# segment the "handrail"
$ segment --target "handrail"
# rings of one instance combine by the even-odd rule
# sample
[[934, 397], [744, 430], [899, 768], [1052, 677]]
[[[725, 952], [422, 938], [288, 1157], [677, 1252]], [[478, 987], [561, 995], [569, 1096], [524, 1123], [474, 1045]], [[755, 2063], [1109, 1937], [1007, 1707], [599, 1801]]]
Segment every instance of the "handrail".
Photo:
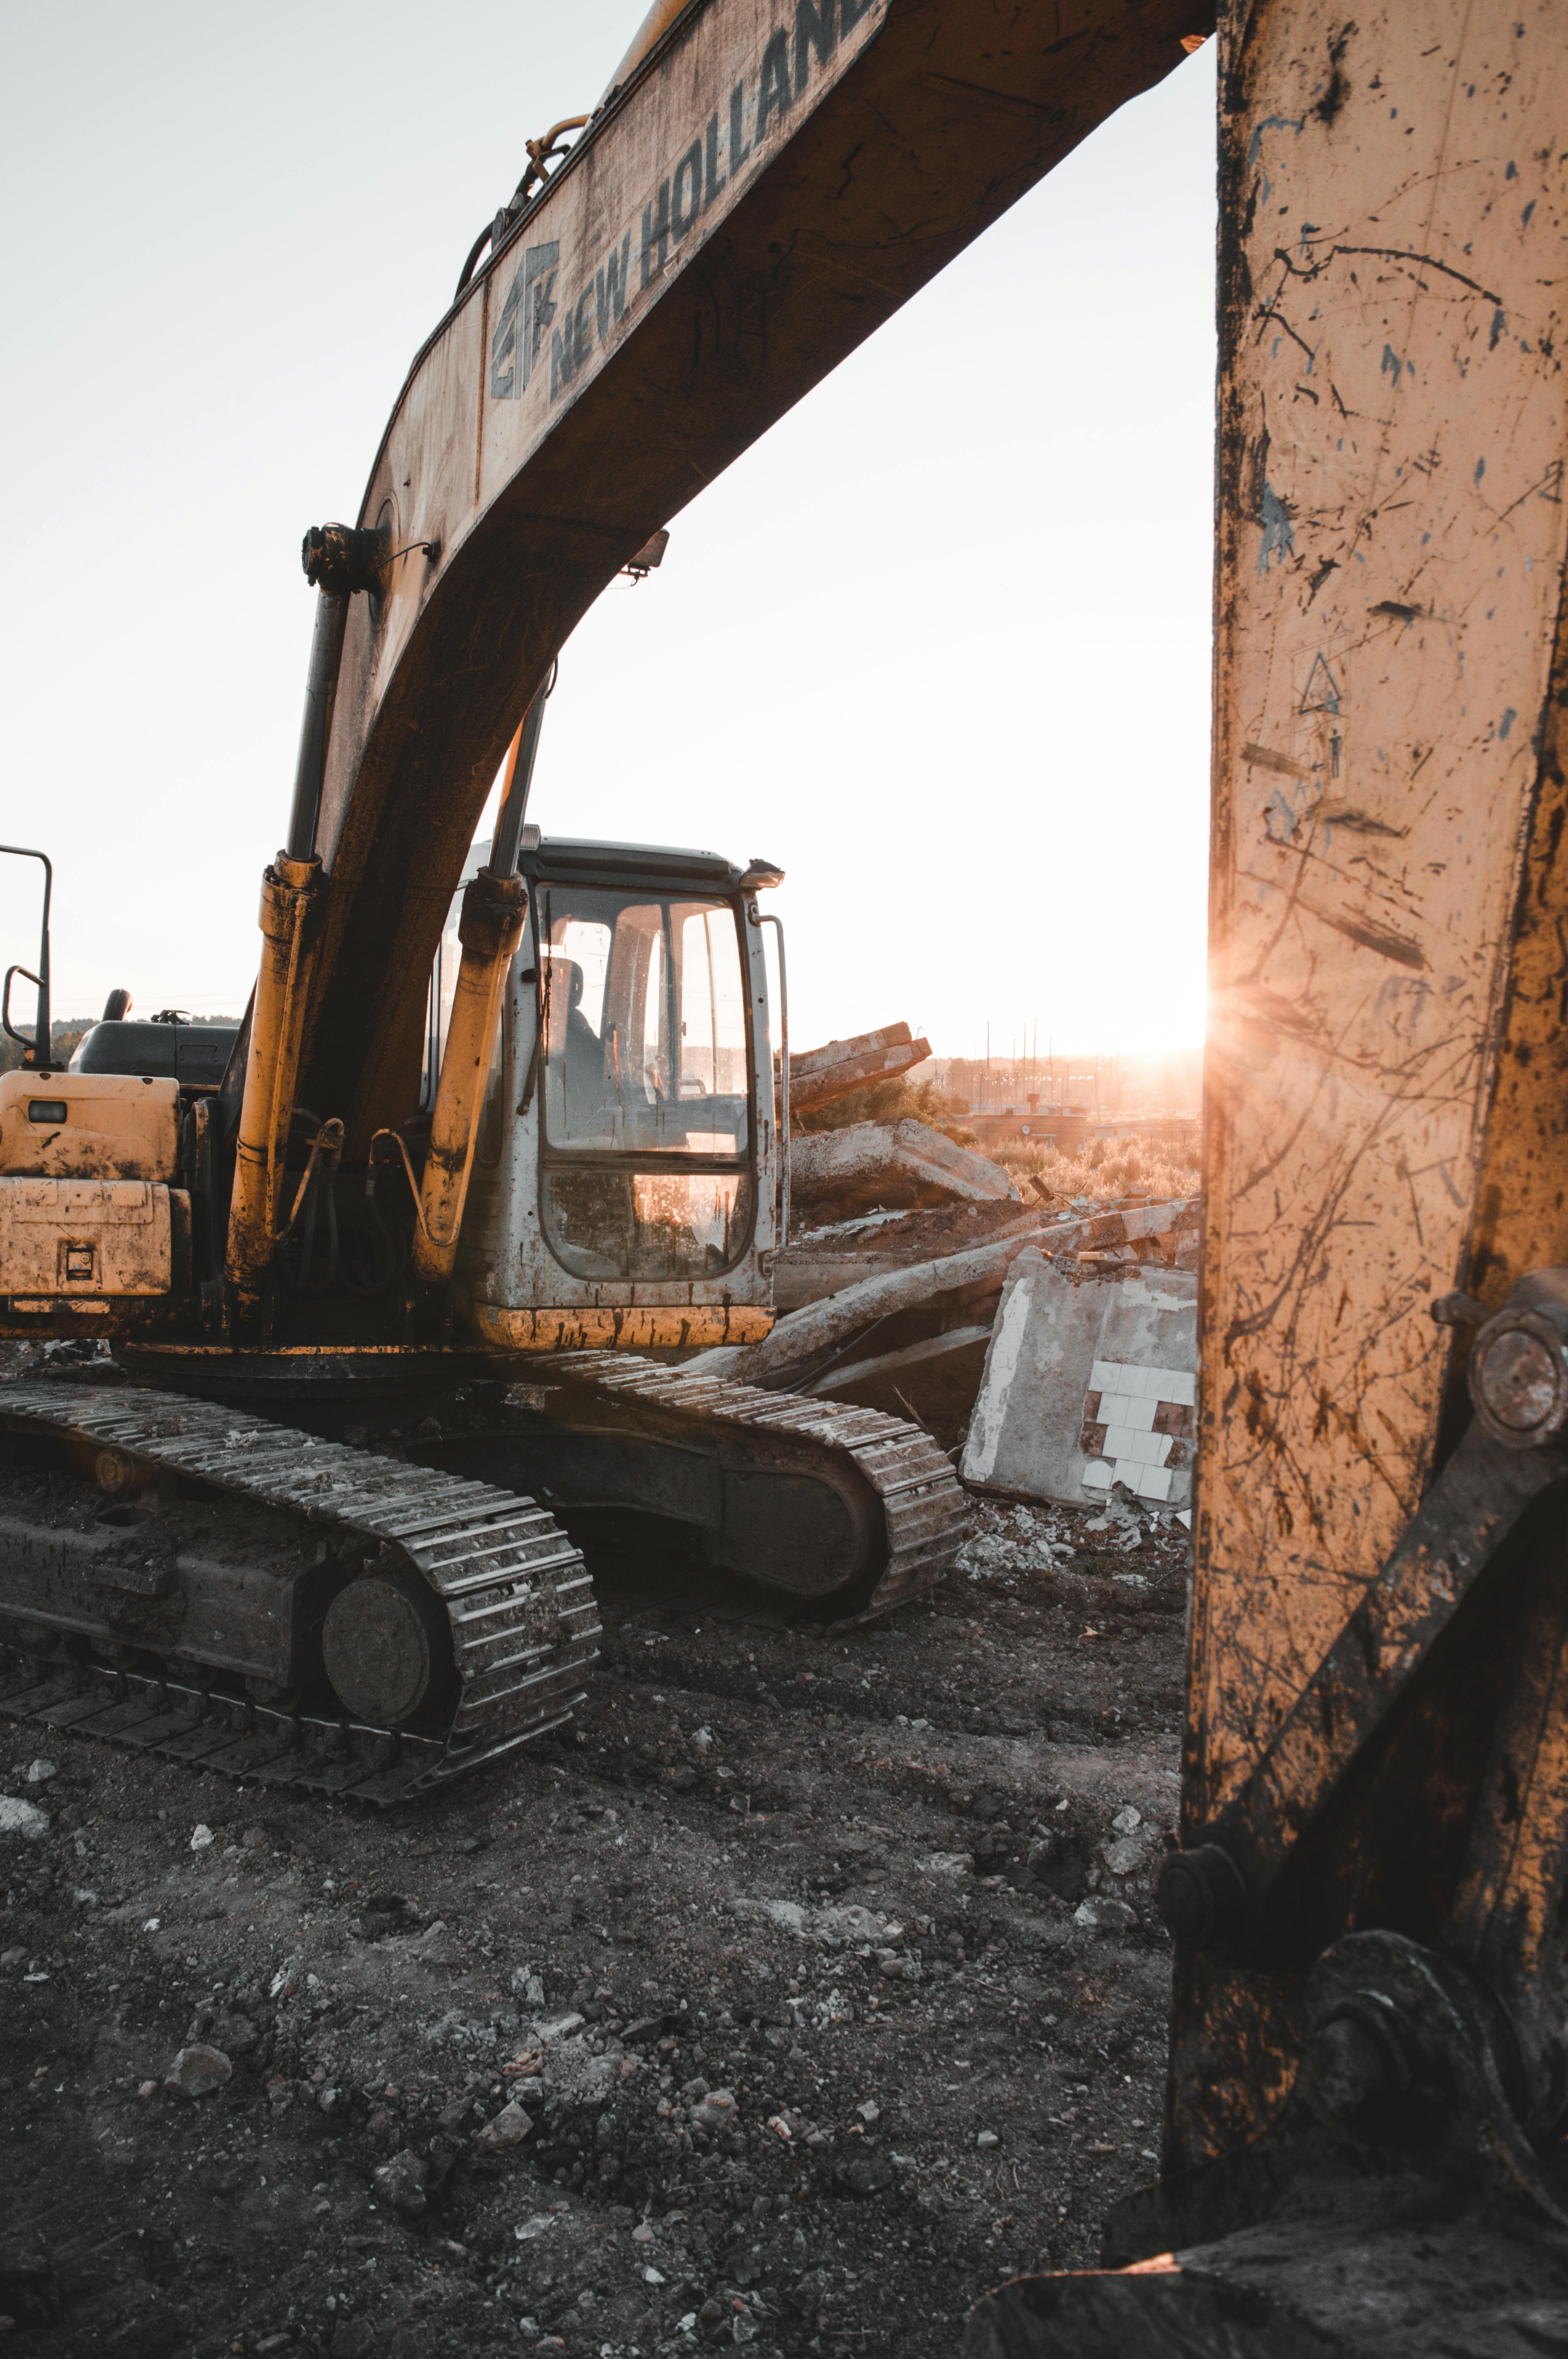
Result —
[[[16, 964], [7, 969], [0, 1002], [0, 1021], [6, 1035], [32, 1051], [32, 1071], [44, 1071], [54, 1070], [52, 1056], [52, 1027], [50, 1000], [50, 908], [52, 894], [52, 864], [48, 855], [34, 848], [0, 844], [0, 853], [37, 859], [43, 864], [45, 878], [38, 973]], [[13, 977], [19, 973], [37, 985], [38, 993], [34, 1036], [30, 1038], [12, 1026], [9, 1016], [10, 987]]]

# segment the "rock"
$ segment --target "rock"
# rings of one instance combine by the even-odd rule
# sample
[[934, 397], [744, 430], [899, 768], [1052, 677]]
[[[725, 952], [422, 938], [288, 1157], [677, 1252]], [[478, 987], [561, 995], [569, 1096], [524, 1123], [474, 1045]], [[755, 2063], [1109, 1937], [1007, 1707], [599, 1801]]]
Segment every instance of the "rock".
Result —
[[798, 1936], [806, 1931], [807, 1913], [800, 1904], [783, 1900], [755, 1899], [741, 1896], [730, 1901], [732, 1912], [742, 1919], [761, 1919]]
[[731, 2127], [736, 2120], [736, 2108], [733, 2091], [721, 2088], [710, 2091], [690, 2108], [689, 2119], [693, 2127], [714, 2131]]
[[198, 1823], [194, 1829], [189, 1840], [189, 1848], [194, 1852], [212, 1846], [215, 1839], [212, 1828], [203, 1823]]
[[530, 2027], [535, 2038], [541, 2047], [547, 2049], [552, 2043], [582, 2030], [585, 2019], [579, 2012], [568, 2012], [557, 2016], [535, 2021]]
[[1141, 1813], [1133, 1806], [1128, 1806], [1118, 1811], [1111, 1822], [1113, 1830], [1118, 1835], [1126, 1836], [1133, 1834], [1142, 1824]]
[[1105, 1864], [1112, 1875], [1121, 1877], [1131, 1874], [1143, 1864], [1145, 1848], [1132, 1837], [1124, 1837], [1104, 1848], [1102, 1854]]
[[548, 2095], [573, 2104], [602, 2102], [617, 2076], [616, 2060], [593, 2054], [580, 2035], [556, 2038], [545, 2050], [538, 2085]]
[[848, 1904], [815, 1911], [810, 1920], [810, 1930], [819, 1935], [834, 1936], [845, 1941], [865, 1944], [880, 1941], [888, 1930], [886, 1920], [861, 1906]]
[[475, 2134], [474, 2144], [483, 2151], [497, 2152], [520, 2145], [535, 2126], [530, 2116], [514, 2099], [506, 2105]]
[[855, 2110], [860, 2118], [868, 2125], [874, 2124], [881, 2116], [881, 2108], [875, 2099], [868, 2099], [861, 2102], [856, 2106]]
[[9, 1970], [24, 1962], [27, 1955], [25, 1948], [18, 1946], [13, 1946], [0, 1951], [0, 1969]]
[[0, 1794], [0, 1834], [16, 1834], [28, 1840], [38, 1841], [47, 1832], [49, 1822], [46, 1814], [31, 1803]]
[[543, 2006], [546, 1999], [545, 1984], [540, 1975], [534, 1968], [525, 1965], [515, 1968], [511, 1974], [509, 1987], [512, 1995], [524, 2005], [535, 2008]]
[[1138, 1921], [1135, 1910], [1125, 1901], [1100, 1894], [1086, 1898], [1074, 1912], [1074, 1923], [1100, 1931], [1125, 1931], [1134, 1927]]
[[976, 2145], [979, 2149], [989, 2149], [997, 2147], [1000, 2142], [999, 2135], [992, 2131], [983, 2130], [977, 2134]]
[[662, 2037], [671, 2027], [671, 2018], [666, 2013], [636, 2019], [628, 2025], [622, 2037], [624, 2045], [630, 2047], [646, 2044]]
[[230, 2081], [233, 2070], [230, 2059], [222, 2050], [206, 2044], [196, 2044], [180, 2049], [163, 2084], [173, 2093], [194, 2100], [213, 2093]]
[[410, 2217], [418, 2216], [427, 2209], [429, 2171], [427, 2163], [410, 2148], [405, 2147], [374, 2171], [373, 2182], [380, 2195], [401, 2213]]
[[845, 2174], [846, 2181], [851, 2192], [859, 2196], [867, 2196], [884, 2190], [892, 2185], [895, 2176], [892, 2160], [879, 2155], [861, 2157], [849, 2163]]
[[27, 1783], [37, 1785], [48, 1782], [58, 1775], [57, 1765], [46, 1759], [38, 1757], [30, 1764], [26, 1774]]

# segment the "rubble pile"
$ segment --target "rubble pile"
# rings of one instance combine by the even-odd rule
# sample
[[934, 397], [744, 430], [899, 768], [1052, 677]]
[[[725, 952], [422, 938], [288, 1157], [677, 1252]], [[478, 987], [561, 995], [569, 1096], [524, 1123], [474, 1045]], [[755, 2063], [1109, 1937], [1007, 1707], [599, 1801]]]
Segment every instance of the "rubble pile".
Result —
[[[791, 1138], [792, 1238], [772, 1265], [778, 1324], [762, 1345], [711, 1350], [693, 1364], [712, 1374], [865, 1404], [922, 1423], [957, 1458], [970, 1486], [1076, 1504], [1120, 1488], [1184, 1513], [1195, 1419], [1195, 1277], [1199, 1208], [1195, 1197], [1046, 1200], [1025, 1210], [1009, 1170], [924, 1124], [905, 1119], [800, 1134]], [[904, 1025], [791, 1059], [791, 1072], [849, 1074], [910, 1029]]]

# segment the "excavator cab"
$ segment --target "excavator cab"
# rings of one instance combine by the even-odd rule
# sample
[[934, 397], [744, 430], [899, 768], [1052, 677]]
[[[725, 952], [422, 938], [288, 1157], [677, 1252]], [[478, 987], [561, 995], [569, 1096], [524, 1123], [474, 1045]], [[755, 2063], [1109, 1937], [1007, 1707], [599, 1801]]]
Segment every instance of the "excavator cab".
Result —
[[[521, 944], [512, 960], [476, 1143], [458, 1272], [474, 1332], [492, 1343], [533, 1344], [555, 1322], [608, 1343], [632, 1311], [643, 1349], [739, 1340], [768, 1324], [767, 1256], [780, 1240], [784, 1150], [775, 1127], [768, 981], [756, 892], [781, 873], [759, 863], [743, 869], [718, 853], [543, 836], [529, 828], [519, 857], [530, 903]], [[432, 974], [425, 1101], [432, 1102], [433, 1064], [458, 949], [459, 895]], [[484, 842], [471, 855], [470, 875], [490, 857]]]

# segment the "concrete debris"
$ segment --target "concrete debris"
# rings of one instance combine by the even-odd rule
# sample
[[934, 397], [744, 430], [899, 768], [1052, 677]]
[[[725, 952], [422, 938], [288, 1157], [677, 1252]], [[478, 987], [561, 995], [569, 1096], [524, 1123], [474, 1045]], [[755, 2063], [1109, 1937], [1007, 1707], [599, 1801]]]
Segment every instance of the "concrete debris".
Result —
[[962, 1460], [963, 1480], [976, 1487], [1078, 1506], [1119, 1485], [1136, 1497], [1173, 1508], [1185, 1507], [1191, 1495], [1191, 1461], [1195, 1432], [1196, 1277], [1184, 1269], [1135, 1270], [1111, 1284], [1059, 1270], [1039, 1249], [1019, 1254], [1004, 1290]]
[[483, 2151], [497, 2152], [518, 2146], [528, 2136], [534, 2126], [531, 2117], [514, 2099], [503, 2107], [475, 2134], [474, 2144]]
[[1074, 1923], [1101, 1932], [1125, 1932], [1133, 1929], [1138, 1921], [1135, 1909], [1126, 1901], [1107, 1895], [1096, 1895], [1085, 1899], [1074, 1912]]
[[55, 1763], [43, 1758], [37, 1758], [29, 1766], [27, 1772], [27, 1781], [33, 1785], [45, 1783], [56, 1777], [58, 1772]]
[[221, 2050], [208, 2045], [195, 2044], [180, 2049], [163, 2084], [174, 2093], [192, 2100], [212, 2093], [231, 2081], [232, 2069], [230, 2058]]
[[373, 2172], [373, 2182], [381, 2197], [405, 2216], [417, 2216], [427, 2210], [429, 2164], [412, 2148], [405, 2147]]
[[1119, 1877], [1132, 1874], [1143, 1865], [1145, 1854], [1144, 1846], [1133, 1837], [1123, 1837], [1104, 1848], [1102, 1857], [1109, 1873]]
[[569, 2104], [589, 2106], [603, 2101], [618, 2078], [618, 2062], [613, 2057], [594, 2053], [582, 2035], [557, 2038], [545, 2049], [537, 2084], [544, 2094]]
[[[830, 1396], [853, 1386], [920, 1370], [926, 1376], [948, 1373], [949, 1364], [960, 1362], [966, 1354], [981, 1353], [989, 1339], [990, 1321], [961, 1324], [893, 1349], [839, 1363], [819, 1378], [800, 1387], [806, 1392]], [[978, 1361], [970, 1381], [971, 1389], [977, 1385], [981, 1369]]]
[[861, 1088], [898, 1077], [931, 1057], [929, 1041], [914, 1038], [907, 1024], [899, 1023], [790, 1056], [790, 1095], [792, 1114], [836, 1102]]
[[0, 1795], [0, 1834], [16, 1834], [29, 1840], [38, 1840], [47, 1833], [49, 1822], [47, 1814], [34, 1805], [19, 1799]]
[[1043, 1222], [1030, 1218], [995, 1241], [862, 1280], [784, 1315], [763, 1342], [752, 1346], [725, 1346], [694, 1356], [687, 1370], [774, 1386], [798, 1385], [826, 1393], [846, 1385], [849, 1367], [909, 1349], [903, 1338], [888, 1338], [861, 1355], [842, 1349], [874, 1329], [885, 1339], [888, 1321], [917, 1310], [938, 1315], [944, 1332], [911, 1343], [936, 1342], [938, 1358], [976, 1345], [975, 1328], [988, 1331], [1009, 1269], [1033, 1246], [1043, 1256], [1063, 1257], [1126, 1245], [1128, 1219], [1137, 1219], [1141, 1237], [1160, 1245], [1195, 1232], [1196, 1201], [1177, 1198], [1130, 1211]]
[[729, 1375], [748, 1382], [787, 1383], [796, 1370], [804, 1379], [814, 1362], [895, 1314], [927, 1306], [961, 1308], [966, 1299], [998, 1296], [1010, 1264], [1031, 1245], [1083, 1225], [1075, 1222], [1054, 1232], [1034, 1225], [1004, 1240], [864, 1280], [783, 1317], [762, 1344], [721, 1347], [696, 1356], [687, 1365], [691, 1372]]
[[859, 1211], [947, 1202], [988, 1203], [1020, 1200], [1009, 1172], [920, 1122], [906, 1119], [891, 1125], [863, 1122], [839, 1130], [800, 1135], [791, 1140], [791, 1201], [804, 1209], [831, 1207], [834, 1217], [846, 1217]]
[[794, 1902], [739, 1896], [730, 1903], [732, 1913], [741, 1918], [762, 1920], [804, 1940], [816, 1940], [828, 1946], [872, 1944], [902, 1936], [903, 1927], [860, 1905], [828, 1906], [812, 1910]]

